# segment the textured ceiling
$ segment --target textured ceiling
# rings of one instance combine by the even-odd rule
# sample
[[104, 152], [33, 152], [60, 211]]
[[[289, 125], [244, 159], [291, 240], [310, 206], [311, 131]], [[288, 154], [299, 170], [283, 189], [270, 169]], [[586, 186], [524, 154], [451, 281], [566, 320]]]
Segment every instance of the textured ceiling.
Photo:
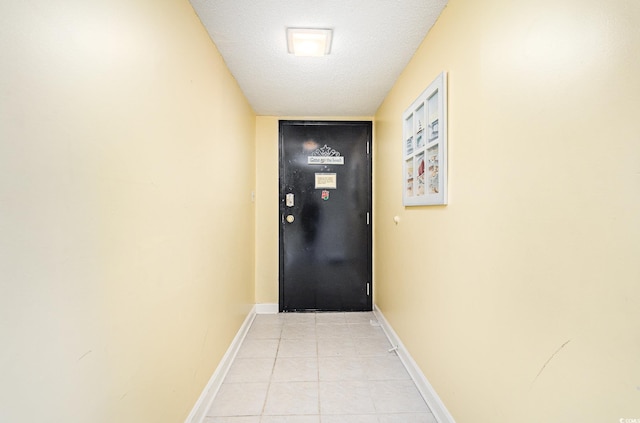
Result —
[[[190, 0], [195, 10], [256, 113], [260, 115], [289, 116], [372, 116], [446, 5], [445, 0]], [[325, 57], [297, 57], [287, 53], [286, 27], [332, 28], [334, 32], [331, 54]]]

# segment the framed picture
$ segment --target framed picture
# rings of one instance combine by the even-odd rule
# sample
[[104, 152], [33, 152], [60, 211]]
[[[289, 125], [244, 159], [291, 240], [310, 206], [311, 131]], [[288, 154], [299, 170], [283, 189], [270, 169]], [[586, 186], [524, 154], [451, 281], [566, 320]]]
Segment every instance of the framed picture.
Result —
[[446, 73], [442, 72], [403, 113], [403, 202], [404, 206], [442, 205], [447, 204], [447, 87]]

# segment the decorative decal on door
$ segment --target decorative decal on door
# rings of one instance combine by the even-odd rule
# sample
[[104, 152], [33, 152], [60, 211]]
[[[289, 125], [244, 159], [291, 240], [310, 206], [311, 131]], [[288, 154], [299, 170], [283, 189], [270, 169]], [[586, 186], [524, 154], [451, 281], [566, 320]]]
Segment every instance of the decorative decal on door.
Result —
[[344, 165], [344, 157], [339, 154], [341, 153], [325, 144], [324, 146], [313, 151], [309, 157], [308, 155], [308, 164], [317, 165], [327, 164]]
[[330, 198], [329, 197], [330, 192], [327, 190], [323, 190], [322, 193], [322, 200], [326, 201]]

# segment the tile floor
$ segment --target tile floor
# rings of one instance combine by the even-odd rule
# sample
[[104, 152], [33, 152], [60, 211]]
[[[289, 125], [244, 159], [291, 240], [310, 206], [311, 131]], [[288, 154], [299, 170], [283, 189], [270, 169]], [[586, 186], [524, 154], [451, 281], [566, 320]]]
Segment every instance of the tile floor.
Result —
[[437, 423], [395, 352], [389, 352], [391, 346], [372, 312], [359, 313], [288, 313], [273, 315], [257, 315], [203, 423]]

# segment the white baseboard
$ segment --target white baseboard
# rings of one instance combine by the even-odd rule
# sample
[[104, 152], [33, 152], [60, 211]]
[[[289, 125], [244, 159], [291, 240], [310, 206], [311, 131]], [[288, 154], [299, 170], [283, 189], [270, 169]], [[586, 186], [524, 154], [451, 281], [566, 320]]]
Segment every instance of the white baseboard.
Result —
[[412, 378], [425, 401], [435, 417], [438, 423], [456, 423], [431, 385], [405, 347], [380, 310], [376, 305], [373, 311], [389, 340], [393, 346], [397, 347], [397, 353], [402, 362]]
[[278, 314], [279, 312], [279, 304], [265, 303], [261, 303], [263, 304], [256, 304], [255, 309], [256, 314]]
[[219, 364], [191, 411], [184, 423], [202, 423], [206, 416], [206, 412], [208, 411], [220, 388], [226, 375], [229, 370], [248, 331], [256, 315], [256, 305], [250, 311]]

